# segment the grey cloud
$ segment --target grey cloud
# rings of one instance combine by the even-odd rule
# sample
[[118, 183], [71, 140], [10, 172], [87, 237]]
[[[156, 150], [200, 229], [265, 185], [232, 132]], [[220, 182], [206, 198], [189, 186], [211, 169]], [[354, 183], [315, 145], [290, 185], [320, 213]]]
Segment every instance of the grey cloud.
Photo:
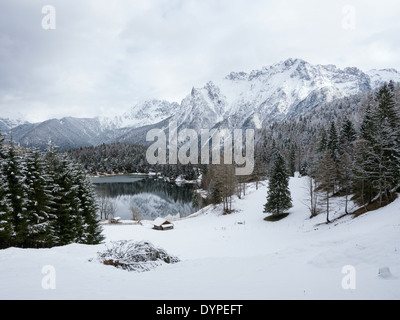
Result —
[[399, 46], [396, 36], [398, 32], [400, 7], [397, 1], [384, 0], [379, 3], [379, 9], [373, 1], [353, 1], [357, 14], [357, 28], [352, 31], [343, 30], [341, 25], [342, 9], [348, 1], [325, 1], [307, 0], [303, 1], [227, 0], [148, 0], [123, 1], [89, 0], [74, 3], [60, 0], [48, 1], [57, 9], [57, 30], [42, 30], [41, 25], [43, 0], [5, 0], [0, 2], [0, 117], [11, 109], [23, 113], [32, 119], [45, 119], [49, 117], [76, 116], [93, 116], [102, 113], [112, 113], [125, 111], [137, 100], [156, 98], [180, 101], [190, 90], [192, 86], [201, 86], [209, 80], [221, 78], [232, 71], [248, 71], [292, 57], [300, 57], [312, 63], [330, 63], [342, 66], [356, 66], [365, 70], [374, 68], [391, 67], [400, 69]]

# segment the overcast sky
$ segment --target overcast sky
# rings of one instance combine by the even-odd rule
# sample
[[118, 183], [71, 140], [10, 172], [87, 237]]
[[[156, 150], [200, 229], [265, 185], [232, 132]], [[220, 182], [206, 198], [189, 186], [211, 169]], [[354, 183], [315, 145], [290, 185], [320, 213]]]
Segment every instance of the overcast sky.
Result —
[[[340, 67], [355, 66], [365, 71], [376, 68], [400, 68], [400, 4], [398, 0], [363, 1], [279, 0], [87, 0], [77, 1], [55, 0], [0, 0], [0, 117], [22, 115], [31, 122], [66, 116], [91, 117], [99, 115], [112, 116], [127, 110], [138, 101], [153, 98], [180, 102], [190, 91], [193, 86], [200, 87], [210, 80], [222, 78], [233, 71], [250, 71], [291, 58], [301, 58], [313, 64], [334, 64]], [[45, 5], [53, 6], [56, 14], [54, 20], [49, 11], [41, 12]], [[48, 27], [55, 20], [55, 29], [43, 29], [43, 24]]]

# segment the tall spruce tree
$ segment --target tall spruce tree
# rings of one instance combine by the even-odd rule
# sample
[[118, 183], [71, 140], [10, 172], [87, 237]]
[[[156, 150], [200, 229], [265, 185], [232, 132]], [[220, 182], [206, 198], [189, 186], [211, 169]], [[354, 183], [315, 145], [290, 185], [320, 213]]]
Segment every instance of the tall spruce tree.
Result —
[[97, 244], [104, 240], [104, 236], [102, 234], [102, 229], [98, 223], [98, 207], [95, 192], [92, 184], [88, 178], [82, 166], [78, 164], [73, 164], [76, 168], [76, 182], [78, 186], [78, 194], [79, 202], [81, 206], [80, 210], [81, 218], [81, 226], [79, 230], [79, 243], [88, 244]]
[[27, 199], [26, 207], [27, 211], [26, 217], [28, 221], [28, 227], [27, 244], [30, 246], [42, 247], [51, 246], [54, 234], [53, 223], [55, 216], [51, 211], [52, 196], [50, 188], [52, 180], [48, 173], [46, 170], [46, 165], [39, 150], [35, 149], [29, 149], [25, 155], [26, 171]]
[[339, 141], [336, 126], [334, 122], [331, 122], [331, 125], [329, 131], [328, 130], [327, 148], [329, 151], [333, 160], [336, 162], [337, 162], [338, 158], [338, 151]]
[[339, 145], [339, 171], [338, 169], [339, 177], [339, 183], [341, 192], [344, 192], [345, 196], [345, 213], [348, 214], [348, 208], [349, 196], [352, 191], [352, 188], [354, 177], [353, 167], [354, 163], [354, 143], [357, 138], [357, 133], [355, 129], [352, 121], [346, 117], [343, 122], [340, 132]]
[[348, 214], [348, 208], [349, 196], [351, 192], [352, 188], [353, 178], [354, 178], [353, 173], [353, 163], [352, 156], [346, 151], [344, 151], [341, 156], [339, 164], [340, 169], [339, 172], [339, 182], [341, 187], [341, 191], [344, 192], [345, 196], [345, 213]]
[[2, 136], [0, 136], [0, 249], [8, 247], [10, 245], [11, 237], [13, 233], [13, 226], [11, 220], [11, 207], [9, 199], [7, 195], [8, 185], [6, 177], [4, 173], [6, 155], [4, 147], [4, 140]]
[[11, 213], [10, 217], [13, 228], [12, 239], [13, 245], [24, 247], [26, 245], [26, 241], [28, 233], [28, 220], [26, 216], [27, 212], [26, 205], [27, 193], [26, 178], [25, 165], [21, 156], [17, 152], [16, 148], [12, 142], [10, 143], [6, 155], [4, 172], [8, 187], [7, 192], [7, 197], [10, 204]]
[[279, 215], [283, 213], [292, 207], [292, 203], [291, 194], [289, 188], [289, 175], [287, 171], [286, 164], [284, 159], [280, 153], [277, 153], [276, 157], [269, 182], [269, 188], [267, 198], [267, 202], [264, 207], [264, 213], [271, 213], [274, 215]]
[[6, 191], [8, 187], [5, 177], [0, 170], [0, 249], [8, 247], [10, 244], [11, 236], [13, 231], [13, 227], [11, 223], [11, 210], [9, 202], [6, 195]]
[[320, 132], [320, 137], [317, 150], [320, 153], [324, 153], [326, 150], [328, 146], [328, 134], [324, 127], [322, 128]]
[[289, 160], [289, 166], [290, 176], [293, 177], [295, 176], [296, 168], [296, 149], [294, 144], [292, 144], [290, 149]]
[[216, 204], [220, 204], [223, 200], [223, 186], [221, 165], [210, 165], [210, 167], [208, 171], [208, 175], [212, 178], [210, 178], [209, 189], [209, 195], [211, 203]]
[[57, 217], [56, 219], [55, 228], [58, 238], [58, 245], [64, 245], [79, 241], [80, 237], [81, 219], [81, 205], [78, 193], [78, 186], [76, 183], [76, 173], [69, 160], [64, 154], [58, 154], [54, 162], [55, 166], [54, 178], [55, 184], [53, 189], [54, 203], [54, 207], [53, 209]]
[[340, 132], [339, 143], [339, 151], [341, 155], [345, 152], [352, 154], [353, 145], [352, 147], [352, 145], [357, 138], [357, 133], [354, 127], [354, 125], [352, 121], [346, 117], [343, 122], [342, 125]]
[[360, 205], [365, 205], [369, 204], [372, 200], [374, 196], [373, 180], [369, 174], [369, 170], [368, 159], [370, 156], [372, 149], [370, 145], [367, 140], [361, 138], [356, 141], [355, 145], [354, 154], [354, 162], [352, 171], [353, 177], [353, 182], [352, 187], [354, 194], [354, 200]]

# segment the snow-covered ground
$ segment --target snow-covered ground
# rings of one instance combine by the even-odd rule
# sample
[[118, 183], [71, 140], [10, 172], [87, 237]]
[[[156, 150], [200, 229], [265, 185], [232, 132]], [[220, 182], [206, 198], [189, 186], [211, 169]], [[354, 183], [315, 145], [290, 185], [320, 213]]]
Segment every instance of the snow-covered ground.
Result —
[[[264, 222], [263, 206], [266, 201], [267, 188], [265, 183], [256, 191], [254, 184], [248, 186], [244, 199], [235, 199], [234, 206], [238, 211], [228, 216], [222, 216], [219, 208], [208, 207], [193, 216], [175, 222], [175, 229], [170, 231], [154, 231], [149, 220], [141, 225], [104, 225], [106, 243], [97, 246], [73, 245], [42, 250], [27, 250], [12, 248], [0, 251], [0, 299], [156, 299], [164, 300], [221, 299], [225, 300], [270, 299], [400, 299], [400, 199], [386, 207], [353, 219], [347, 217], [329, 225], [322, 224], [325, 220], [324, 213], [310, 221], [308, 209], [305, 204], [307, 197], [307, 178], [292, 178], [290, 182], [294, 206], [287, 218], [277, 222]], [[130, 272], [103, 265], [96, 260], [97, 252], [103, 251], [110, 242], [125, 239], [138, 241], [147, 240], [180, 258], [180, 263], [170, 265], [166, 264], [151, 271], [140, 273]], [[389, 267], [391, 275], [385, 277], [379, 276], [379, 268]], [[335, 201], [337, 214], [342, 213], [340, 201]]]

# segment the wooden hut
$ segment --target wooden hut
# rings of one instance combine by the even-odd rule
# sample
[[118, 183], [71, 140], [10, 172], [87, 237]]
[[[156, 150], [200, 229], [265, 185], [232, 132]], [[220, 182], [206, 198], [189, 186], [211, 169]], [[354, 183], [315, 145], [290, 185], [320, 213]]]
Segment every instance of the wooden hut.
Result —
[[121, 220], [121, 218], [120, 217], [117, 217], [110, 219], [110, 223], [114, 224], [118, 224]]
[[153, 225], [153, 229], [158, 230], [170, 230], [174, 228], [174, 227], [173, 223], [163, 218], [158, 218], [154, 220]]

